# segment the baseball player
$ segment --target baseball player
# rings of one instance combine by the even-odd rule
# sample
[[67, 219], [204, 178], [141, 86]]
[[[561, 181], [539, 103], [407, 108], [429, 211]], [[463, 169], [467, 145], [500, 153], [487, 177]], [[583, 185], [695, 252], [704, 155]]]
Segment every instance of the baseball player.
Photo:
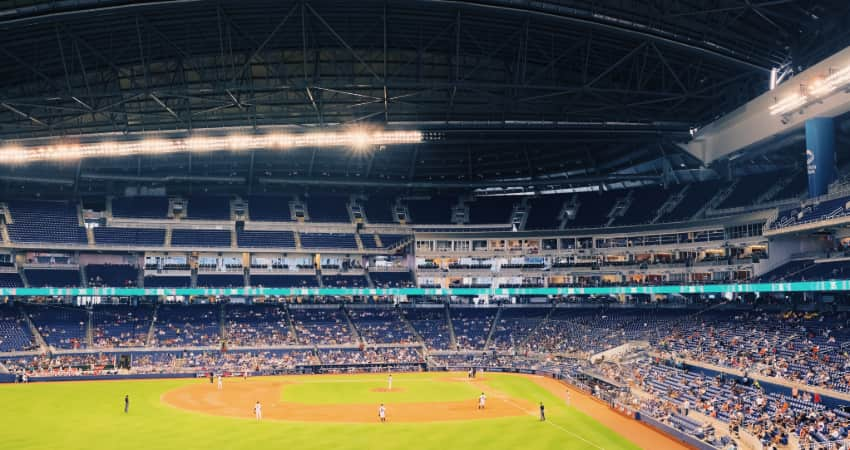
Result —
[[125, 395], [124, 402], [124, 412], [125, 414], [128, 413], [130, 404], [129, 397], [128, 395]]
[[392, 390], [392, 386], [393, 380], [392, 374], [389, 374], [388, 379], [388, 390], [390, 391]]
[[256, 420], [259, 421], [262, 419], [262, 407], [261, 402], [257, 401], [254, 407], [254, 411]]
[[478, 409], [480, 410], [485, 409], [486, 397], [486, 395], [482, 392], [478, 400]]
[[378, 412], [379, 420], [382, 422], [386, 422], [386, 409], [383, 403], [382, 403], [379, 408]]
[[217, 388], [218, 390], [222, 390], [223, 386], [223, 381], [222, 376], [220, 373], [217, 377]]
[[541, 401], [539, 407], [540, 415], [539, 419], [540, 421], [544, 421], [546, 420], [545, 415], [545, 408], [543, 403]]

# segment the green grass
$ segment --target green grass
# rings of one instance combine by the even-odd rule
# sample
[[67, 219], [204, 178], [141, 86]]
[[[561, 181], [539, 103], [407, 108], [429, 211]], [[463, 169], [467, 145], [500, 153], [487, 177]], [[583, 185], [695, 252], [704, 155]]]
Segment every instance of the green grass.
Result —
[[[633, 449], [637, 447], [625, 438], [572, 408], [530, 380], [521, 377], [488, 373], [487, 385], [503, 393], [535, 403], [546, 402], [549, 422], [541, 423], [529, 416], [497, 419], [434, 423], [328, 424], [263, 421], [202, 415], [176, 409], [160, 402], [160, 397], [165, 391], [189, 384], [206, 382], [199, 380], [118, 381], [73, 383], [47, 383], [23, 385], [0, 385], [0, 445], [7, 449], [120, 450], [189, 449], [242, 449], [259, 450], [272, 448], [333, 450], [337, 449], [424, 450], [477, 449]], [[326, 377], [298, 377], [299, 384], [286, 385], [282, 393], [283, 399], [308, 403], [376, 403], [371, 387], [386, 387], [386, 375], [359, 375]], [[474, 398], [480, 389], [465, 383], [440, 381], [447, 374], [399, 374], [394, 376], [394, 386], [406, 389], [386, 402], [447, 401]], [[131, 396], [131, 412], [127, 416], [122, 413], [124, 393]]]

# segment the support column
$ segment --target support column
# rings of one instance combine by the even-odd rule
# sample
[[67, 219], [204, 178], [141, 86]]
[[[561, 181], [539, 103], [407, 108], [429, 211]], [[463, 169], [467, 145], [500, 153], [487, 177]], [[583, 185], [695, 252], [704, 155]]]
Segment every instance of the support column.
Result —
[[816, 197], [827, 193], [829, 184], [835, 180], [835, 128], [833, 118], [813, 118], [806, 121], [805, 125], [806, 137], [806, 163], [808, 178], [808, 198]]

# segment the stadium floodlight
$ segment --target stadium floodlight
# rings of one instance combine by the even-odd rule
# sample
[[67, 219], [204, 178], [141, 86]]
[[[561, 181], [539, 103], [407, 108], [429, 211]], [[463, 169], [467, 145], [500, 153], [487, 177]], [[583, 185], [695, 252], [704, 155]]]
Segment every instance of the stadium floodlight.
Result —
[[817, 80], [809, 91], [810, 94], [820, 97], [830, 94], [835, 91], [850, 83], [850, 66], [830, 73], [825, 79]]
[[30, 146], [19, 144], [13, 144], [0, 147], [0, 164], [18, 164], [41, 161], [55, 161], [76, 160], [97, 157], [113, 157], [143, 155], [147, 156], [180, 153], [200, 153], [217, 151], [282, 150], [309, 147], [348, 147], [360, 150], [374, 146], [380, 148], [390, 145], [422, 143], [425, 139], [421, 131], [393, 131], [356, 128], [346, 130], [317, 132], [291, 133], [242, 134], [223, 136], [193, 136], [177, 138], [149, 138], [138, 140], [106, 141], [100, 142], [61, 142]]
[[808, 97], [802, 94], [794, 94], [776, 102], [776, 103], [768, 108], [771, 115], [782, 115], [792, 111], [806, 104]]

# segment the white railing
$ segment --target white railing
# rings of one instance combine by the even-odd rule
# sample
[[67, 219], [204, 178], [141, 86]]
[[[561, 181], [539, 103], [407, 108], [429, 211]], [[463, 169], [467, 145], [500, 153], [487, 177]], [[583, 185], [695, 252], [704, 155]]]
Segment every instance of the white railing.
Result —
[[846, 450], [850, 449], [850, 440], [846, 439], [841, 440], [822, 442], [818, 442], [800, 443], [799, 450]]

